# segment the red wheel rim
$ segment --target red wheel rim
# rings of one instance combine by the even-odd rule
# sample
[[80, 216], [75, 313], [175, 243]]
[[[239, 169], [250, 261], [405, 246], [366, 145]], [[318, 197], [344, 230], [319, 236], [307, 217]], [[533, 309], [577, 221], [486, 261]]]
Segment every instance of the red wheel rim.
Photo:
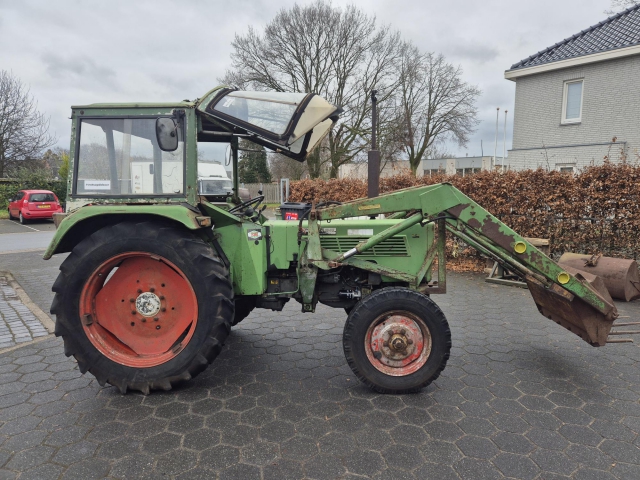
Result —
[[376, 369], [388, 375], [395, 376], [405, 376], [415, 372], [425, 365], [431, 353], [432, 343], [429, 329], [423, 320], [408, 311], [395, 311], [380, 316], [369, 326], [365, 338], [365, 348], [368, 359]]
[[145, 252], [128, 252], [113, 257], [102, 264], [91, 274], [82, 291], [80, 301], [80, 318], [87, 337], [102, 354], [114, 362], [131, 367], [152, 367], [165, 363], [178, 355], [190, 341], [196, 328], [198, 313], [197, 297], [189, 281], [181, 270], [165, 258]]

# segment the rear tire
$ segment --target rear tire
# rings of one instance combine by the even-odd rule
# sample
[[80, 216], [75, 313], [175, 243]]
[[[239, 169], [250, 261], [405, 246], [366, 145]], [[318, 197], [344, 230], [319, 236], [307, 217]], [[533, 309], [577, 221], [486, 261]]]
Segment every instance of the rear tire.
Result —
[[23, 216], [22, 212], [19, 212], [19, 223], [24, 225], [25, 223], [26, 225], [27, 221]]
[[[230, 323], [234, 316], [233, 293], [227, 269], [213, 248], [194, 233], [163, 223], [127, 221], [103, 228], [78, 243], [60, 267], [60, 273], [53, 287], [55, 295], [50, 311], [56, 315], [56, 336], [62, 336], [66, 355], [75, 357], [82, 373], [91, 372], [101, 385], [109, 383], [125, 393], [129, 390], [138, 390], [145, 394], [155, 389], [169, 390], [175, 385], [199, 375], [218, 355], [230, 331]], [[121, 293], [129, 286], [122, 276], [114, 277], [119, 272], [130, 272], [127, 281], [137, 278], [141, 288], [130, 293]], [[155, 290], [157, 307], [154, 314], [144, 302]], [[138, 274], [133, 262], [140, 262], [147, 267]], [[157, 351], [142, 351], [157, 346]]]
[[8, 207], [7, 211], [8, 209], [8, 218], [9, 220], [13, 220], [16, 218], [12, 216], [11, 211]]
[[366, 385], [378, 392], [396, 394], [417, 392], [439, 377], [449, 357], [451, 345], [451, 335], [447, 321], [442, 311], [429, 297], [407, 288], [399, 287], [386, 287], [374, 292], [359, 302], [350, 313], [345, 324], [343, 336], [343, 346], [346, 359], [354, 374]]

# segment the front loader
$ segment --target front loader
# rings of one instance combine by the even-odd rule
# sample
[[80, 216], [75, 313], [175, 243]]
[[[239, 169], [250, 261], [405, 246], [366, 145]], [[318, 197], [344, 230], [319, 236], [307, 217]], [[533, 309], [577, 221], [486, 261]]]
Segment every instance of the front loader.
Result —
[[[110, 383], [122, 391], [168, 389], [202, 372], [219, 354], [231, 328], [258, 307], [279, 311], [292, 299], [300, 304], [302, 313], [314, 313], [318, 302], [348, 312], [342, 341], [348, 364], [363, 383], [380, 392], [404, 393], [417, 391], [437, 378], [449, 358], [451, 339], [447, 320], [430, 295], [446, 292], [445, 241], [447, 231], [525, 278], [540, 312], [595, 346], [604, 346], [617, 313], [610, 296], [596, 280], [562, 268], [452, 185], [444, 184], [406, 189], [371, 199], [342, 203], [328, 201], [311, 205], [295, 220], [268, 220], [262, 213], [263, 195], [244, 201], [239, 198], [238, 165], [241, 138], [302, 162], [338, 120], [339, 109], [315, 94], [248, 92], [218, 86], [196, 101], [150, 104], [100, 104], [72, 107], [71, 167], [68, 182], [67, 213], [56, 218], [57, 231], [44, 257], [70, 251], [61, 266], [51, 310], [56, 316], [56, 335], [63, 337], [66, 356], [74, 355], [82, 373], [91, 372], [101, 384]], [[198, 154], [214, 147], [223, 155], [226, 147], [233, 174], [233, 187], [216, 193], [198, 191]]]

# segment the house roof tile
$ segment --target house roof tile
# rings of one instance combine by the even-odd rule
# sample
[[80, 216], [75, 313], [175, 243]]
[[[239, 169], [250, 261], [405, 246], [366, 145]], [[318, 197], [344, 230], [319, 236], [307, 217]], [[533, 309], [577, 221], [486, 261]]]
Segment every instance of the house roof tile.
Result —
[[640, 44], [640, 5], [636, 5], [610, 17], [605, 20], [582, 31], [511, 66], [511, 70], [536, 66], [563, 60], [632, 46]]

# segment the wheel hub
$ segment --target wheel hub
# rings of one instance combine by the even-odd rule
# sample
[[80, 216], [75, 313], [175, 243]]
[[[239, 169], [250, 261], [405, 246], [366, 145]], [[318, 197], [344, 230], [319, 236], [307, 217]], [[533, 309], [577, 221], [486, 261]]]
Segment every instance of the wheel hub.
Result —
[[161, 302], [159, 297], [155, 294], [151, 292], [144, 292], [138, 296], [135, 302], [137, 312], [146, 317], [152, 317], [156, 315], [160, 310], [161, 306]]
[[384, 315], [372, 323], [368, 330], [365, 343], [368, 358], [376, 369], [393, 376], [401, 376], [411, 374], [427, 362], [431, 349], [431, 337], [428, 329], [422, 320], [407, 312], [396, 312], [391, 315]]

